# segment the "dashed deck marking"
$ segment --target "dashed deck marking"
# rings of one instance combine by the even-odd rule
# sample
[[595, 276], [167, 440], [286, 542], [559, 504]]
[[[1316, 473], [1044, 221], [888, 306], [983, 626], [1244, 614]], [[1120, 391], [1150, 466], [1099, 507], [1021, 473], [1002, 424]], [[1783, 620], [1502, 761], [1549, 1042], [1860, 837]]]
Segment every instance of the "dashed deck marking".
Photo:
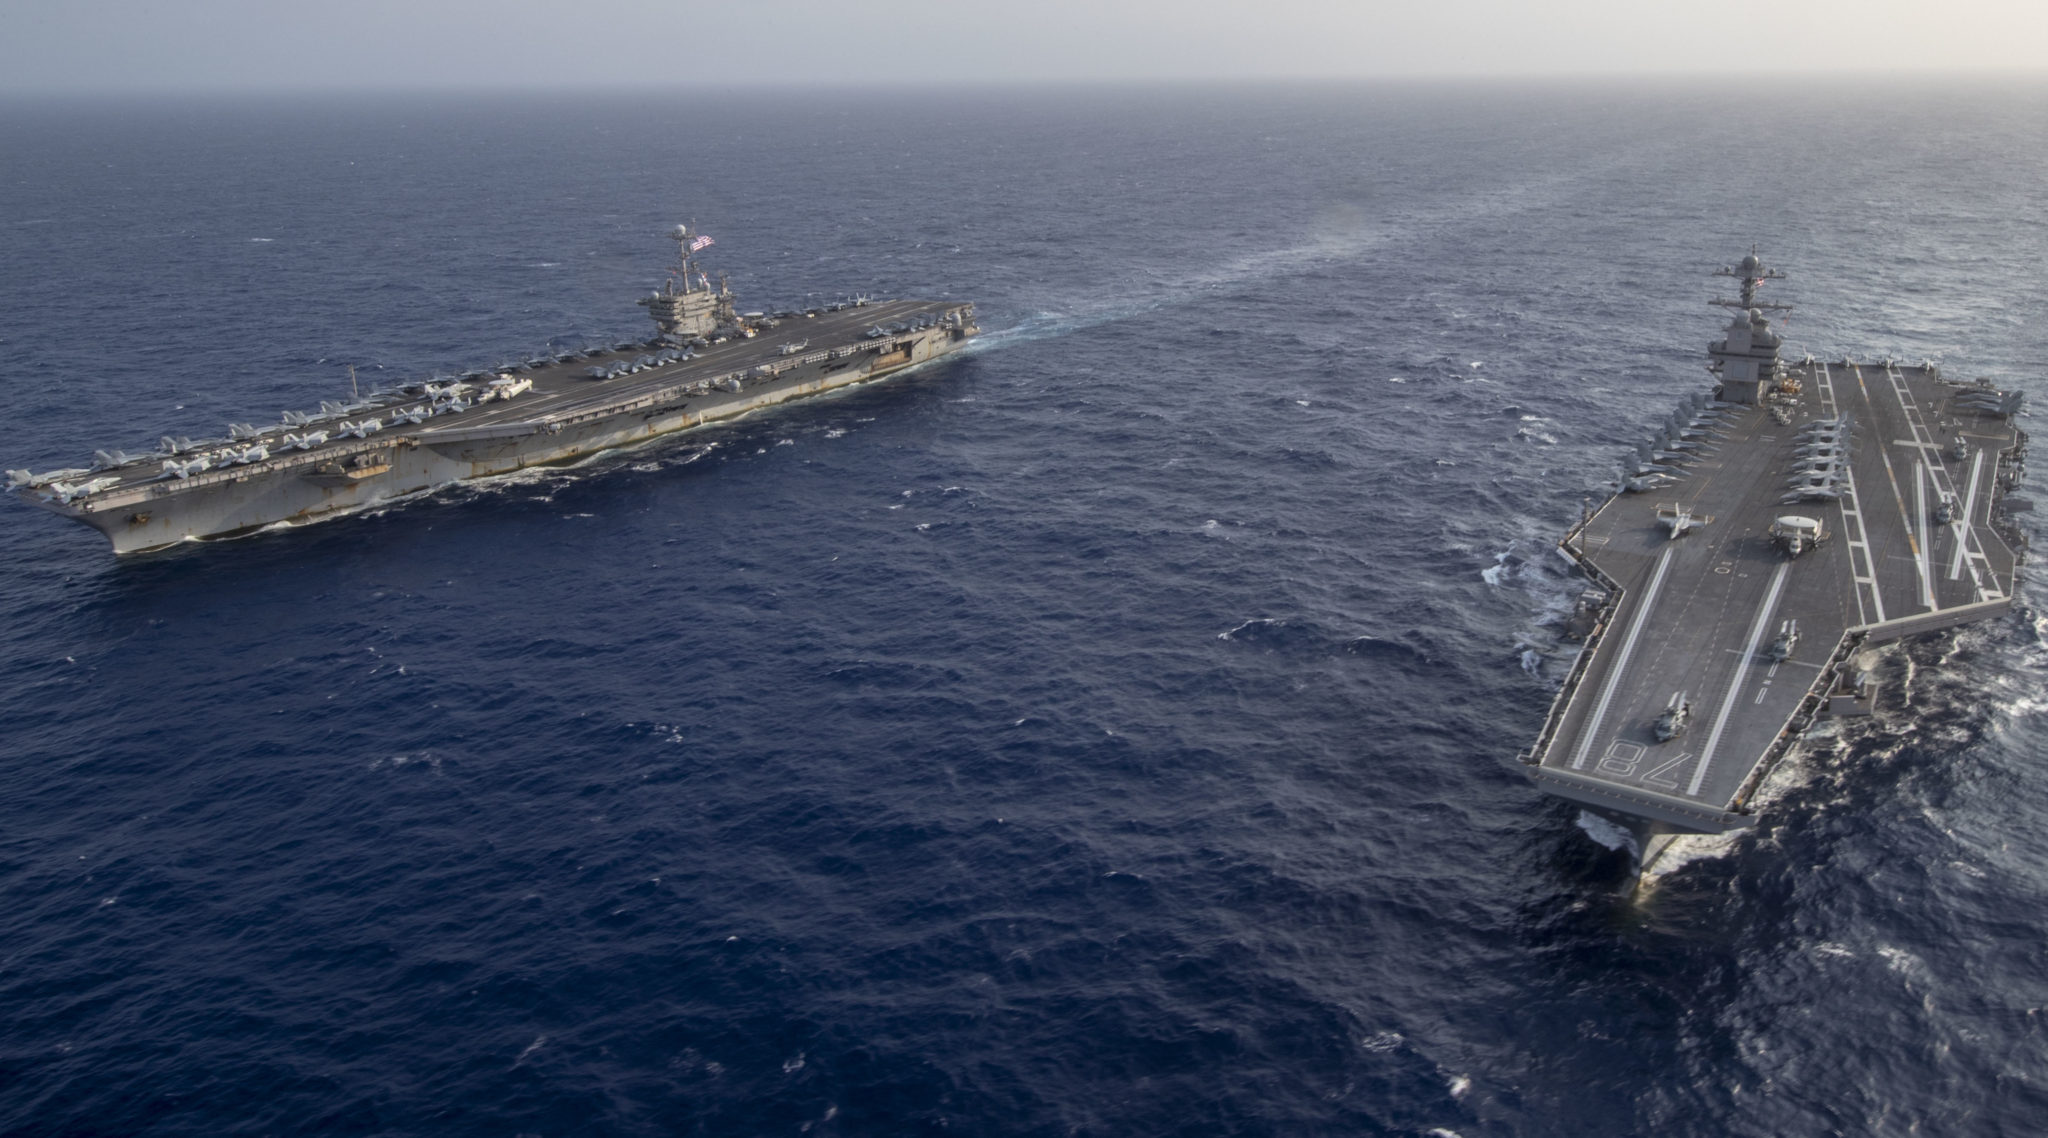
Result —
[[1686, 793], [1690, 796], [1697, 796], [1710, 765], [1714, 752], [1733, 707], [1742, 690], [1741, 679], [1754, 655], [1781, 593], [1791, 565], [1789, 560], [1778, 564], [1763, 601], [1758, 609], [1744, 648], [1743, 660], [1737, 664], [1737, 673], [1729, 682], [1726, 695], [1703, 748]]

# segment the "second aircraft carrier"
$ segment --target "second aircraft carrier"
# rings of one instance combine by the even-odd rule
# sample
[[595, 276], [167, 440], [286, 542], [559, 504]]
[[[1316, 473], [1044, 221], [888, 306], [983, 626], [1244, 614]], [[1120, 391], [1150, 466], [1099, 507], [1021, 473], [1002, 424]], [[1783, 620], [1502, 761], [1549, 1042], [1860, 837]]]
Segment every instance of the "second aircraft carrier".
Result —
[[1769, 315], [1785, 307], [1759, 301], [1758, 287], [1780, 275], [1751, 255], [1721, 274], [1740, 282], [1727, 331], [1707, 348], [1717, 387], [1689, 398], [1630, 462], [1621, 491], [1570, 529], [1560, 547], [1593, 581], [1575, 622], [1584, 642], [1533, 746], [1520, 756], [1541, 788], [1631, 828], [1651, 858], [1664, 835], [1723, 832], [1751, 825], [1760, 781], [1821, 715], [1868, 713], [1878, 694], [1865, 666], [1867, 647], [2008, 613], [2024, 540], [2007, 516], [2026, 505], [2007, 496], [2020, 478], [2028, 438], [2015, 424], [2023, 396], [1982, 383], [1949, 381], [1934, 364], [1891, 360], [1785, 361]]
[[47, 472], [8, 471], [8, 487], [30, 501], [101, 531], [119, 554], [326, 518], [445, 484], [557, 463], [882, 376], [961, 348], [977, 331], [972, 303], [860, 300], [801, 311], [741, 313], [723, 280], [715, 285], [694, 259], [713, 239], [678, 225], [679, 261], [664, 287], [641, 300], [657, 326], [652, 337], [538, 356], [323, 403], [318, 412], [286, 412], [273, 424], [230, 423], [226, 437], [198, 440], [166, 436], [152, 452], [99, 451], [92, 466]]

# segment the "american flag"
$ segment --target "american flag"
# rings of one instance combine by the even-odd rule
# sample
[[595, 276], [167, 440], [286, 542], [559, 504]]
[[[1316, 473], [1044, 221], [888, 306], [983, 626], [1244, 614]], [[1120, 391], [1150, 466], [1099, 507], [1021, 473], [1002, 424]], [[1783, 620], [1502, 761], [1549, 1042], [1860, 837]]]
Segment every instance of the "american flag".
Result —
[[691, 241], [689, 247], [690, 251], [695, 252], [712, 245], [715, 243], [711, 237], [707, 235], [700, 235]]

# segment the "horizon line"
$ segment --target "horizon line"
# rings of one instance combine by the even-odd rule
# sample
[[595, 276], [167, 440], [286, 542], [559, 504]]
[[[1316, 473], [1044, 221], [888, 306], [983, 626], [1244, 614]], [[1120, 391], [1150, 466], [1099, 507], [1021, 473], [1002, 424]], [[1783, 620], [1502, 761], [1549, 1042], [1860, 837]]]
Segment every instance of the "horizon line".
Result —
[[542, 84], [477, 82], [387, 83], [65, 85], [12, 87], [0, 83], [0, 101], [94, 101], [141, 97], [438, 96], [605, 96], [667, 94], [876, 91], [1040, 92], [1066, 90], [1262, 89], [1368, 87], [1686, 87], [1726, 87], [1765, 76], [1787, 88], [1866, 87], [1901, 83], [1976, 86], [2048, 83], [2048, 67], [1973, 68], [1929, 67], [1875, 71], [1867, 67], [1787, 72], [1774, 66], [1743, 70], [1707, 69], [1696, 70], [1508, 73], [1440, 72], [1375, 75], [1291, 75], [1075, 77], [931, 78], [718, 79]]

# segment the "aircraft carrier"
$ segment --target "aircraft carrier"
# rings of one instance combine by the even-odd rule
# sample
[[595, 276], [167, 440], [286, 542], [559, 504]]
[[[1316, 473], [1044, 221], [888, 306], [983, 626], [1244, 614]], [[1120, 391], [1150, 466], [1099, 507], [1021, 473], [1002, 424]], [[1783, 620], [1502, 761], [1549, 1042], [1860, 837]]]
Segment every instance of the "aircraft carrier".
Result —
[[553, 464], [886, 375], [958, 349], [978, 332], [972, 303], [858, 300], [804, 311], [741, 314], [725, 281], [714, 284], [694, 258], [713, 241], [685, 225], [672, 231], [680, 257], [663, 288], [642, 299], [657, 328], [650, 338], [551, 354], [322, 403], [319, 412], [285, 412], [274, 425], [230, 424], [225, 438], [164, 437], [152, 453], [97, 452], [93, 465], [50, 472], [8, 471], [8, 488], [26, 499], [103, 532], [117, 555], [316, 520], [447, 484]]
[[2009, 518], [2030, 505], [2008, 495], [2020, 480], [2028, 437], [2016, 425], [2024, 395], [1943, 377], [1937, 365], [1892, 360], [1784, 361], [1770, 315], [1787, 307], [1758, 301], [1759, 286], [1781, 276], [1752, 255], [1718, 274], [1739, 281], [1739, 298], [1711, 302], [1734, 310], [1724, 334], [1707, 348], [1716, 387], [1690, 397], [1628, 463], [1620, 491], [1574, 526], [1559, 544], [1592, 581], [1572, 622], [1583, 643], [1534, 745], [1520, 756], [1539, 787], [1629, 828], [1647, 863], [1672, 835], [1726, 832], [1755, 824], [1754, 798], [1764, 778], [1821, 716], [1867, 714], [1882, 696], [1868, 670], [1873, 645], [2009, 613], [2024, 540]]

